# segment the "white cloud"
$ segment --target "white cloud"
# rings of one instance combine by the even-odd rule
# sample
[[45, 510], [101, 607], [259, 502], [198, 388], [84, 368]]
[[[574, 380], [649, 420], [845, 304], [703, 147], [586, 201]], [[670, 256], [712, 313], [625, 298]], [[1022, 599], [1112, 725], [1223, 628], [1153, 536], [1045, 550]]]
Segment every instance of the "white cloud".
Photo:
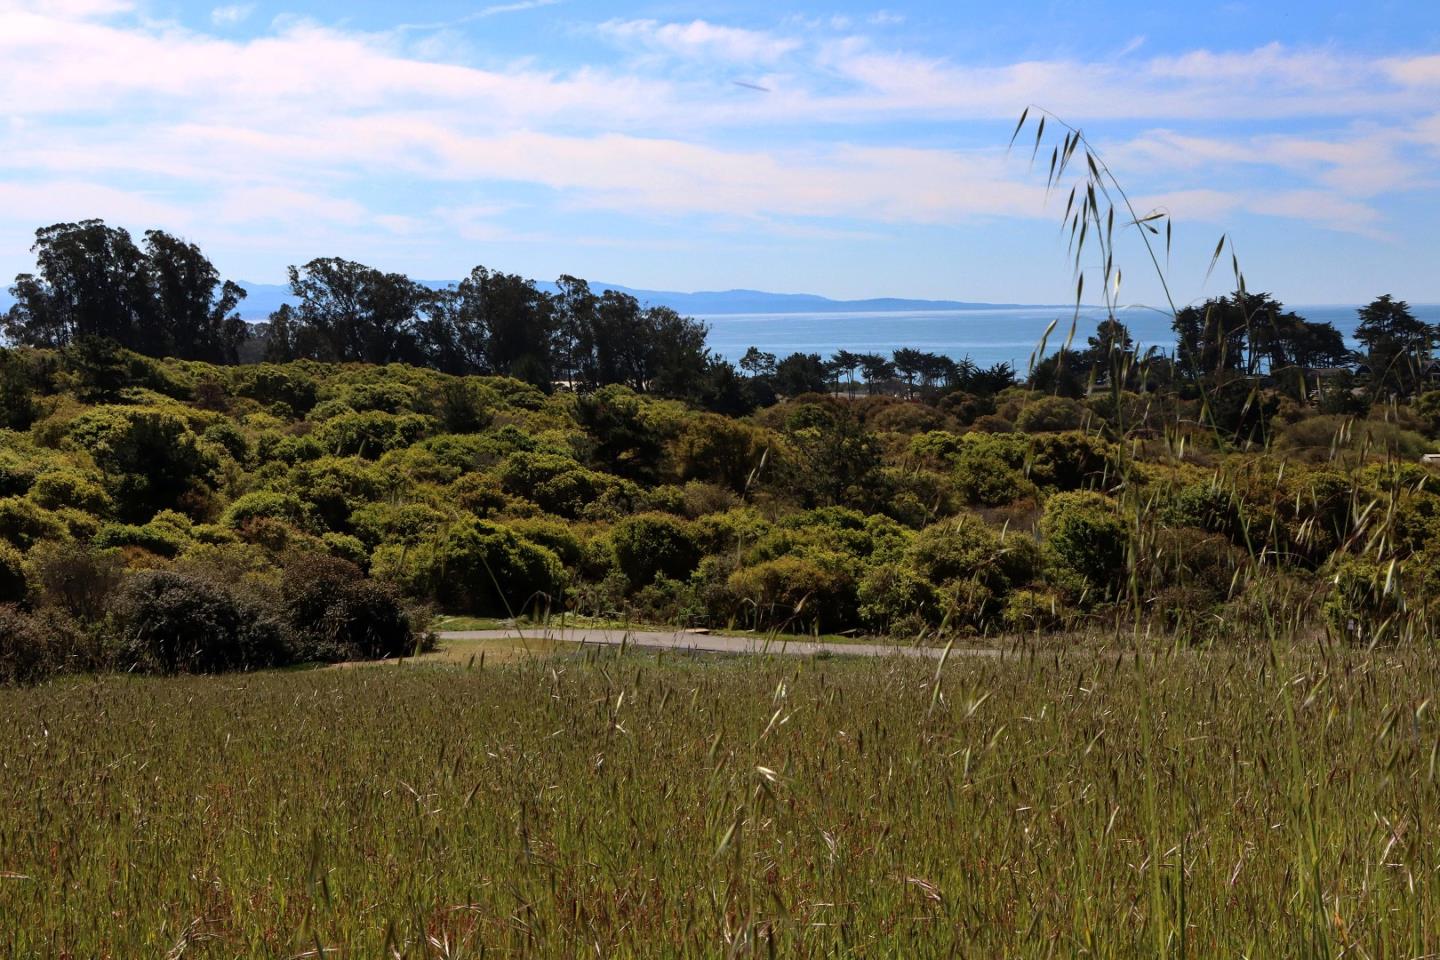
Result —
[[190, 212], [185, 206], [152, 197], [143, 192], [118, 188], [77, 179], [44, 179], [30, 182], [0, 182], [0, 221], [8, 221], [25, 231], [33, 230], [37, 225], [97, 217], [119, 221], [174, 225], [190, 223]]
[[688, 23], [662, 23], [655, 20], [611, 20], [599, 25], [600, 32], [610, 38], [683, 57], [710, 57], [724, 60], [750, 63], [775, 61], [799, 48], [800, 42], [792, 38], [776, 36], [768, 32], [722, 26], [698, 19]]
[[211, 12], [211, 21], [220, 26], [234, 26], [246, 20], [253, 12], [254, 4], [231, 4], [214, 8]]

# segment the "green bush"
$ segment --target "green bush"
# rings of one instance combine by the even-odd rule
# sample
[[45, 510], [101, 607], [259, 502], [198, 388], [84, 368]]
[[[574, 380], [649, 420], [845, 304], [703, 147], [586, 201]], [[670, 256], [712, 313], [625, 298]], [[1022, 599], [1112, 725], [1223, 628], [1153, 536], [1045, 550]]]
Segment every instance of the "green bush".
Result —
[[136, 521], [153, 515], [158, 510], [176, 506], [182, 495], [196, 486], [210, 483], [215, 463], [182, 416], [168, 409], [137, 407], [100, 407], [80, 415], [69, 425], [69, 439], [89, 453], [100, 468], [122, 519]]
[[534, 607], [558, 606], [565, 583], [564, 567], [554, 553], [523, 538], [507, 527], [478, 519], [464, 519], [450, 526], [430, 542], [408, 552], [394, 546], [377, 549], [372, 567], [377, 577], [394, 579], [413, 591], [434, 600], [446, 611], [500, 616], [517, 615]]
[[302, 415], [316, 403], [317, 389], [314, 379], [297, 364], [281, 366], [269, 364], [260, 364], [241, 368], [237, 372], [235, 393], [265, 405], [283, 403]]
[[226, 420], [212, 424], [204, 429], [201, 435], [202, 439], [223, 449], [238, 463], [246, 463], [250, 453], [249, 444], [244, 434], [233, 421]]
[[788, 555], [739, 569], [730, 575], [727, 585], [743, 621], [756, 629], [798, 632], [844, 630], [856, 625], [857, 599], [853, 560], [841, 554], [817, 552], [802, 556]]
[[554, 553], [566, 568], [578, 567], [585, 557], [586, 545], [576, 533], [574, 525], [539, 517], [512, 520], [507, 524], [517, 535]]
[[30, 548], [36, 542], [48, 539], [63, 539], [67, 533], [65, 526], [54, 514], [40, 507], [30, 500], [19, 497], [0, 499], [0, 541], [7, 542], [23, 550]]
[[1053, 591], [1022, 589], [1009, 594], [1000, 619], [1007, 630], [1018, 633], [1025, 633], [1054, 630], [1063, 627], [1067, 620], [1067, 609], [1062, 599]]
[[255, 460], [265, 463], [300, 464], [321, 459], [328, 452], [313, 435], [300, 436], [270, 431], [261, 434], [257, 437], [255, 447]]
[[761, 428], [731, 419], [714, 415], [702, 415], [686, 422], [673, 445], [673, 456], [680, 479], [712, 482], [737, 491], [743, 491], [760, 469], [771, 444], [770, 435]]
[[23, 555], [15, 548], [7, 543], [0, 542], [0, 604], [22, 603], [27, 597], [27, 583]]
[[650, 584], [658, 575], [675, 580], [684, 580], [695, 568], [700, 558], [698, 547], [685, 522], [664, 514], [653, 513], [634, 516], [618, 522], [611, 533], [611, 542], [619, 567], [634, 589]]
[[42, 507], [51, 510], [69, 507], [102, 517], [110, 515], [114, 507], [112, 499], [101, 486], [75, 471], [61, 470], [44, 473], [36, 478], [28, 493], [29, 498]]
[[608, 495], [628, 499], [639, 489], [612, 476], [587, 469], [571, 459], [553, 454], [529, 453], [516, 453], [507, 457], [498, 470], [498, 478], [505, 493], [532, 501], [548, 512], [573, 519], [595, 512], [596, 505], [605, 503]]
[[349, 529], [353, 511], [366, 504], [381, 499], [392, 486], [394, 479], [373, 463], [357, 458], [323, 456], [291, 466], [286, 476], [286, 485], [312, 509], [315, 519], [327, 529], [343, 532]]
[[413, 386], [392, 380], [349, 385], [340, 392], [337, 399], [355, 412], [376, 411], [391, 414], [416, 411], [418, 392]]
[[356, 510], [351, 519], [357, 538], [372, 547], [384, 543], [412, 545], [422, 542], [444, 523], [447, 515], [425, 503], [409, 503], [395, 504], [380, 502], [368, 504]]
[[36, 545], [25, 557], [30, 589], [37, 604], [63, 611], [68, 616], [82, 622], [97, 622], [106, 612], [111, 597], [120, 584], [123, 576], [123, 567], [118, 550], [70, 541], [51, 541]]
[[1032, 580], [1039, 574], [1040, 558], [1035, 543], [1027, 536], [1012, 534], [1003, 537], [976, 516], [967, 514], [928, 527], [919, 533], [908, 551], [905, 560], [932, 583], [939, 584], [957, 581], [978, 581], [1000, 594]]
[[1048, 491], [1066, 492], [1103, 486], [1107, 480], [1115, 480], [1119, 475], [1119, 461], [1114, 445], [1100, 438], [1077, 432], [1050, 433], [1029, 438], [1030, 480]]
[[471, 473], [460, 476], [445, 492], [446, 500], [462, 510], [468, 511], [480, 517], [488, 517], [500, 512], [506, 508], [510, 501], [498, 479], [488, 475]]
[[[29, 489], [43, 468], [43, 463], [28, 450], [12, 448], [8, 446], [0, 446], [0, 497], [24, 495]], [[0, 437], [9, 442], [10, 437], [0, 433]]]
[[902, 632], [913, 632], [917, 625], [923, 625], [935, 618], [937, 604], [934, 585], [908, 565], [896, 563], [885, 563], [868, 569], [860, 581], [858, 587], [859, 615], [863, 623], [871, 629], [881, 633]]
[[287, 568], [281, 586], [282, 610], [294, 637], [298, 653], [305, 659], [333, 661], [376, 659], [407, 656], [428, 645], [427, 638], [414, 630], [404, 605], [392, 587], [366, 578], [356, 565], [335, 557], [310, 557]]
[[93, 541], [95, 546], [102, 549], [136, 547], [162, 557], [173, 558], [185, 547], [187, 540], [169, 525], [151, 523], [143, 525], [109, 523], [102, 526]]
[[1007, 436], [982, 437], [972, 434], [955, 457], [952, 477], [957, 492], [966, 503], [988, 506], [1002, 506], [1022, 499], [1039, 497], [1037, 487], [1025, 474], [1026, 447], [1022, 438]]
[[1366, 558], [1345, 557], [1334, 567], [1323, 608], [1325, 619], [1334, 633], [1354, 643], [1367, 644], [1395, 636], [1404, 607], [1400, 569], [1389, 564], [1382, 564]]
[[321, 539], [332, 556], [347, 561], [362, 570], [368, 569], [371, 552], [359, 538], [350, 535], [330, 532], [322, 535]]
[[1088, 600], [1113, 598], [1123, 592], [1131, 533], [1114, 500], [1097, 493], [1074, 492], [1056, 494], [1047, 500], [1039, 528], [1046, 550], [1061, 570], [1073, 574], [1084, 584]]
[[1016, 429], [1024, 433], [1043, 433], [1076, 430], [1084, 424], [1087, 409], [1079, 402], [1069, 398], [1057, 396], [1045, 396], [1030, 400], [1021, 410], [1015, 421]]
[[30, 684], [40, 682], [59, 672], [61, 664], [54, 639], [43, 623], [14, 606], [0, 604], [0, 684]]
[[282, 521], [300, 528], [307, 526], [308, 512], [305, 504], [296, 496], [271, 490], [263, 490], [245, 494], [235, 500], [226, 510], [223, 516], [223, 523], [232, 529], [240, 529], [257, 518], [268, 518]]
[[129, 575], [118, 592], [113, 610], [125, 666], [139, 671], [165, 674], [186, 673], [209, 673], [270, 667], [288, 662], [289, 653], [280, 624], [257, 607], [236, 597], [227, 588], [200, 578], [166, 570], [148, 570]]
[[407, 447], [417, 442], [432, 431], [433, 423], [430, 418], [415, 414], [392, 414], [374, 411], [339, 414], [324, 422], [315, 433], [315, 439], [323, 449], [335, 456], [359, 456], [373, 461], [387, 451]]

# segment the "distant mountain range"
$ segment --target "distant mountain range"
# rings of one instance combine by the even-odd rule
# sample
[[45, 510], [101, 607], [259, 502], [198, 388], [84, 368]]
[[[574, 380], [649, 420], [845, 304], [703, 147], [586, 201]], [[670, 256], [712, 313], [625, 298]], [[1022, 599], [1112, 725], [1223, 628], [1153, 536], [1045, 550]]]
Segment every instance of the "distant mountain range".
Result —
[[[644, 304], [669, 307], [682, 314], [695, 316], [749, 314], [796, 314], [826, 312], [853, 313], [893, 311], [926, 311], [1016, 307], [1026, 305], [895, 298], [879, 298], [859, 300], [836, 300], [811, 294], [786, 294], [749, 290], [712, 291], [691, 293], [637, 289], [616, 284], [592, 283], [590, 288], [597, 293], [612, 290], [629, 294]], [[287, 285], [240, 282], [248, 294], [240, 307], [241, 317], [252, 322], [263, 321], [284, 303], [294, 303]], [[557, 292], [556, 284], [549, 282], [537, 282], [537, 288], [549, 293]], [[438, 288], [449, 285], [451, 281], [421, 281], [427, 286]]]

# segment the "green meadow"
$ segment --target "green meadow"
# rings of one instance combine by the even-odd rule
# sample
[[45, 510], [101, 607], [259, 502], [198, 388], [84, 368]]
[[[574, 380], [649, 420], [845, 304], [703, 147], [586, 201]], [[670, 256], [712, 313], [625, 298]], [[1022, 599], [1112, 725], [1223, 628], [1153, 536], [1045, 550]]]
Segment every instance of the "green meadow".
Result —
[[1440, 812], [1433, 653], [1100, 651], [1016, 654], [1002, 660], [955, 657], [942, 666], [885, 660], [732, 660], [566, 652], [487, 669], [427, 664], [163, 679], [108, 677], [1, 690], [0, 949], [7, 957], [958, 956], [1431, 956], [1440, 946], [1435, 823]]

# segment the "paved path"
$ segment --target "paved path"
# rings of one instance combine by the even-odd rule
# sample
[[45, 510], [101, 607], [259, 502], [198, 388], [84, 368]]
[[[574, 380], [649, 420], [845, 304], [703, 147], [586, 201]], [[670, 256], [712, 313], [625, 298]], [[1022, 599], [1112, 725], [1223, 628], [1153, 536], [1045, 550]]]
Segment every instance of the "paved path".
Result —
[[[803, 656], [822, 654], [871, 657], [898, 656], [937, 659], [943, 654], [943, 648], [908, 646], [884, 643], [848, 643], [784, 640], [716, 634], [699, 634], [680, 631], [630, 630], [590, 628], [544, 629], [507, 628], [503, 629], [464, 631], [440, 631], [437, 636], [442, 640], [548, 639], [580, 644], [619, 645], [686, 651], [700, 651], [737, 654], [781, 654]], [[951, 655], [1002, 656], [1001, 650], [957, 647], [951, 650]]]

